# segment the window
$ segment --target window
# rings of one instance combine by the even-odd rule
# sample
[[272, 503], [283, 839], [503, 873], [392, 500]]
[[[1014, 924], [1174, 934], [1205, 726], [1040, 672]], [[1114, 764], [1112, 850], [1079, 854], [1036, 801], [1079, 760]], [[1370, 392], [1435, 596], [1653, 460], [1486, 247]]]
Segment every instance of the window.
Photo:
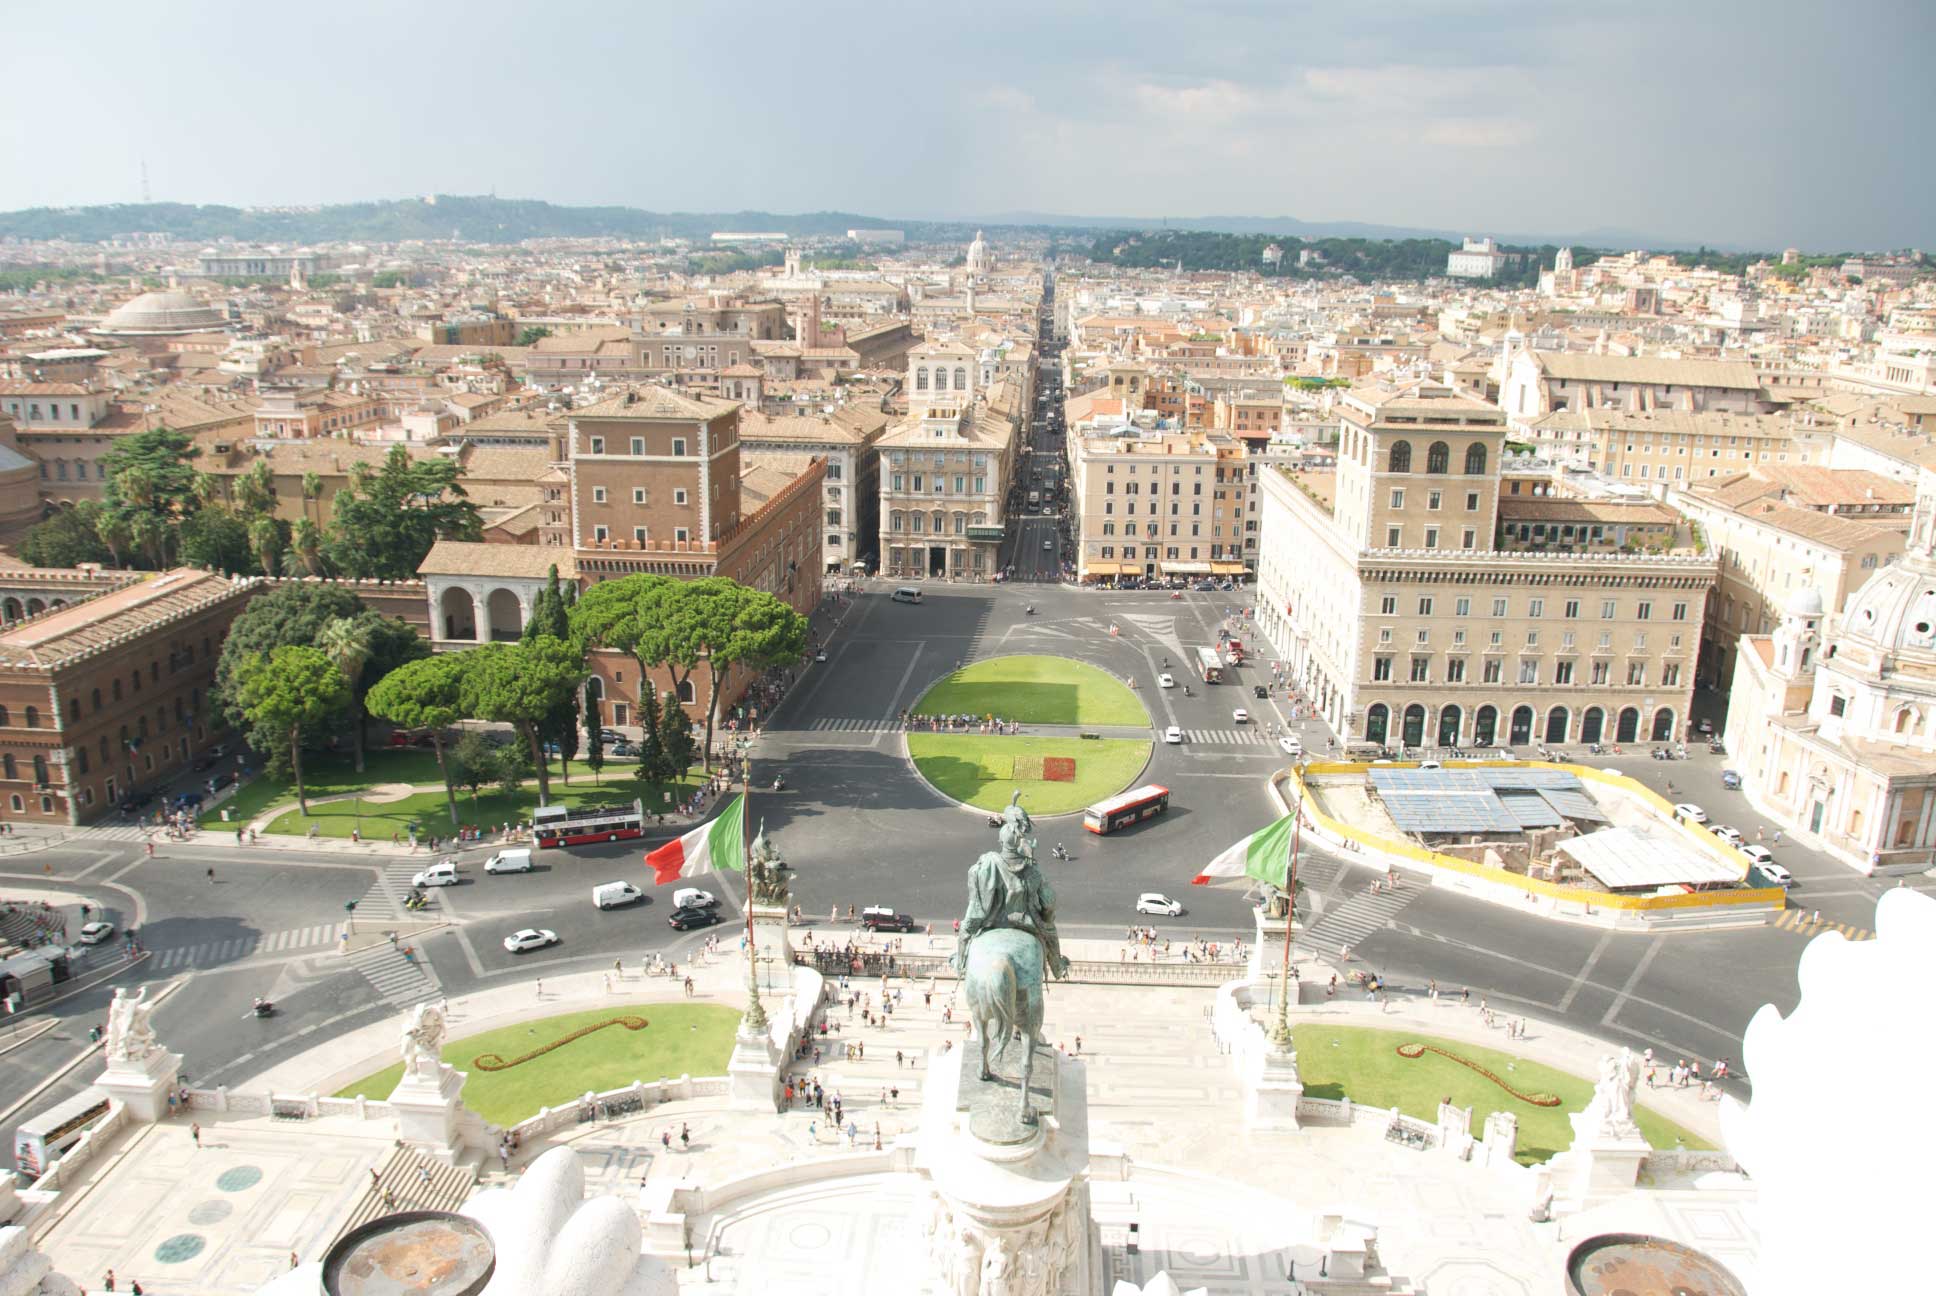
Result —
[[1470, 616], [1470, 599], [1466, 597], [1460, 597], [1455, 600], [1455, 615], [1462, 617]]
[[1839, 695], [1832, 695], [1829, 704], [1829, 714], [1833, 717], [1843, 717], [1846, 712], [1846, 699]]
[[1673, 687], [1678, 686], [1680, 670], [1680, 663], [1668, 663], [1663, 665], [1661, 675], [1661, 687]]
[[688, 542], [690, 537], [688, 528], [683, 527], [675, 528], [674, 538], [676, 542]]
[[686, 489], [680, 488], [675, 488], [674, 493], [674, 502], [676, 506], [686, 506], [688, 502], [688, 493]]
[[1432, 615], [1433, 607], [1433, 599], [1429, 596], [1421, 596], [1418, 602], [1418, 614], [1421, 616], [1428, 616]]
[[1434, 511], [1440, 510], [1442, 502], [1442, 492], [1436, 490], [1428, 492], [1428, 509]]
[[1609, 677], [1609, 664], [1604, 661], [1594, 661], [1591, 666], [1591, 684], [1596, 685], [1607, 685]]
[[1428, 474], [1443, 474], [1449, 471], [1449, 446], [1444, 441], [1437, 441], [1432, 443], [1428, 449], [1426, 470]]
[[1684, 602], [1677, 602], [1672, 605], [1671, 612], [1671, 619], [1675, 621], [1685, 621], [1687, 617], [1688, 605]]
[[647, 497], [645, 488], [639, 487], [634, 487], [632, 493], [632, 502], [636, 505], [644, 505], [647, 501]]
[[1374, 657], [1373, 666], [1373, 681], [1389, 681], [1392, 677], [1392, 658], [1388, 656]]
[[682, 457], [686, 455], [686, 439], [676, 437], [671, 440], [671, 454], [676, 457]]
[[1482, 475], [1486, 472], [1487, 456], [1486, 448], [1483, 444], [1475, 443], [1468, 447], [1466, 452], [1464, 469], [1465, 475]]
[[1494, 597], [1492, 604], [1492, 616], [1496, 618], [1508, 616], [1508, 600], [1503, 597]]
[[1555, 665], [1554, 683], [1558, 685], [1567, 685], [1573, 682], [1574, 664], [1573, 660], [1559, 660]]
[[1480, 503], [1480, 494], [1476, 492], [1467, 492], [1465, 498], [1465, 510], [1471, 512], [1475, 512], [1479, 509]]
[[1646, 663], [1642, 661], [1633, 661], [1628, 663], [1626, 682], [1629, 686], [1640, 686], [1645, 685]]
[[1601, 613], [1600, 612], [1601, 619], [1613, 619], [1616, 615], [1616, 600], [1608, 599], [1602, 602]]
[[30, 705], [25, 708], [25, 723], [27, 728], [38, 728], [40, 724], [40, 713], [36, 706]]
[[607, 527], [603, 525], [594, 526], [594, 540], [602, 542], [609, 538], [609, 532]]
[[1543, 617], [1543, 598], [1531, 598], [1528, 603], [1527, 615], [1530, 619]]
[[1381, 602], [1381, 614], [1386, 615], [1396, 615], [1396, 595], [1383, 595]]
[[1396, 510], [1404, 508], [1404, 488], [1393, 488], [1390, 492], [1390, 508]]
[[1431, 660], [1429, 656], [1412, 656], [1410, 660], [1410, 682], [1419, 683], [1429, 681], [1429, 665]]
[[1388, 471], [1395, 473], [1405, 473], [1410, 471], [1411, 457], [1411, 448], [1409, 442], [1402, 440], [1393, 443], [1389, 451], [1388, 462]]
[[1519, 665], [1518, 682], [1523, 685], [1532, 685], [1538, 683], [1538, 672], [1539, 664], [1537, 659], [1521, 659]]
[[1387, 532], [1387, 548], [1395, 548], [1401, 547], [1402, 528], [1397, 526], [1389, 526]]
[[1461, 657], [1449, 657], [1446, 666], [1446, 683], [1461, 683], [1465, 680], [1466, 659]]
[[643, 437], [632, 437], [630, 440], [630, 454], [636, 456], [643, 456], [645, 453], [645, 442]]
[[1650, 619], [1651, 613], [1651, 602], [1642, 600], [1636, 604], [1636, 619], [1644, 621]]
[[1438, 548], [1439, 528], [1435, 527], [1426, 527], [1425, 532], [1424, 547], [1429, 550]]
[[1501, 646], [1503, 639], [1503, 632], [1495, 629], [1489, 632], [1489, 643], [1495, 649]]
[[602, 504], [607, 502], [607, 492], [605, 487], [595, 487], [593, 491], [593, 502]]
[[633, 528], [633, 538], [634, 542], [642, 546], [647, 542], [647, 528], [641, 526]]
[[1482, 667], [1482, 682], [1489, 684], [1496, 684], [1501, 682], [1502, 674], [1502, 663], [1497, 657], [1484, 660]]
[[588, 453], [595, 455], [602, 455], [605, 451], [605, 443], [603, 437], [594, 436], [589, 439], [589, 449]]
[[1580, 604], [1578, 600], [1566, 600], [1563, 609], [1563, 616], [1569, 619], [1574, 619], [1579, 616]]

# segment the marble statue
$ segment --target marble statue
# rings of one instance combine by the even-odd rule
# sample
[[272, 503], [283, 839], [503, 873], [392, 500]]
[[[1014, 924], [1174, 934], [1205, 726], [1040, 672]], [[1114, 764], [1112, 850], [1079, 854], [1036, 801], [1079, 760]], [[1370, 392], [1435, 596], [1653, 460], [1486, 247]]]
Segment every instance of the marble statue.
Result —
[[989, 1245], [981, 1263], [979, 1296], [1017, 1296], [1011, 1285], [1011, 1272], [1014, 1266], [1014, 1261], [1006, 1242], [997, 1236]]
[[422, 1003], [414, 1008], [403, 1029], [401, 1043], [405, 1079], [415, 1076], [438, 1080], [442, 1069], [441, 1050], [446, 1038], [446, 1023], [441, 1009], [434, 1004]]
[[789, 904], [790, 888], [787, 876], [788, 866], [776, 844], [768, 839], [763, 820], [749, 851], [746, 869], [750, 902], [757, 905], [785, 908]]
[[108, 1017], [105, 1054], [110, 1065], [118, 1063], [142, 1063], [159, 1048], [150, 1021], [153, 1006], [146, 1002], [147, 986], [132, 994], [121, 988], [115, 990]]
[[1043, 1019], [1043, 985], [1048, 976], [1065, 977], [1069, 964], [1061, 953], [1054, 920], [1055, 895], [1035, 862], [1031, 819], [1019, 803], [1019, 791], [1004, 812], [998, 851], [985, 852], [970, 869], [968, 903], [953, 964], [959, 970], [967, 1007], [981, 1041], [980, 1079], [995, 1080], [994, 1061], [1020, 1044], [1018, 1119], [1025, 1126], [1038, 1123], [1028, 1092]]
[[1633, 1115], [1634, 1093], [1641, 1071], [1640, 1060], [1628, 1049], [1624, 1048], [1617, 1054], [1604, 1055], [1600, 1064], [1600, 1075], [1589, 1108], [1598, 1114], [1601, 1131], [1610, 1134], [1623, 1135], [1636, 1130]]

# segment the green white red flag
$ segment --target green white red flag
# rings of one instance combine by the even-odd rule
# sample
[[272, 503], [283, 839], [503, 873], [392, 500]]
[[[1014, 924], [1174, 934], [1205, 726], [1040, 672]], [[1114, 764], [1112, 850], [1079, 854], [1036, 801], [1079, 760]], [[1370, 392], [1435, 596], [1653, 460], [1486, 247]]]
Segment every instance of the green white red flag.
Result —
[[1211, 860], [1193, 880], [1193, 885], [1204, 885], [1224, 878], [1247, 877], [1282, 889], [1286, 888], [1295, 820], [1294, 816], [1286, 815], [1265, 828], [1236, 843]]
[[654, 885], [660, 885], [712, 871], [745, 871], [744, 796], [736, 795], [714, 818], [680, 837], [646, 854], [644, 862], [655, 870]]

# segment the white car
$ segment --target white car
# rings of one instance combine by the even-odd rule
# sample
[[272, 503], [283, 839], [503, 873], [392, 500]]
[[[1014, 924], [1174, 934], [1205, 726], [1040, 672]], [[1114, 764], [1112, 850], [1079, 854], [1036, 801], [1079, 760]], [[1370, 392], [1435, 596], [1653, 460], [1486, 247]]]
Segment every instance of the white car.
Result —
[[447, 863], [442, 863], [417, 873], [412, 880], [412, 886], [417, 888], [451, 886], [458, 885], [460, 878], [455, 865]]
[[1164, 742], [1170, 744], [1181, 744], [1184, 740], [1183, 732], [1179, 726], [1170, 726], [1164, 732]]
[[1166, 689], [1170, 689], [1175, 687], [1175, 681], [1172, 675], [1167, 673], [1163, 673], [1158, 676], [1159, 687]]
[[823, 649], [816, 652], [814, 660], [818, 663], [824, 663], [829, 659], [827, 654]]
[[115, 931], [114, 924], [103, 921], [94, 921], [83, 925], [78, 934], [78, 943], [85, 945], [93, 945], [101, 943], [113, 935]]
[[559, 938], [555, 932], [547, 929], [523, 929], [503, 939], [503, 947], [507, 952], [520, 953], [558, 943]]
[[1234, 723], [1239, 724], [1243, 724], [1249, 722], [1249, 716], [1247, 710], [1243, 708], [1238, 708], [1233, 710], [1232, 717]]
[[1286, 754], [1294, 757], [1302, 755], [1303, 751], [1301, 741], [1293, 736], [1285, 736], [1278, 739], [1278, 744], [1281, 750]]
[[1689, 823], [1698, 824], [1705, 824], [1709, 818], [1706, 813], [1700, 806], [1690, 803], [1681, 803], [1672, 807], [1675, 817]]
[[1709, 830], [1718, 838], [1730, 845], [1738, 847], [1742, 845], [1744, 840], [1741, 833], [1736, 829], [1728, 825], [1712, 825]]
[[1053, 542], [1049, 540], [1044, 540], [1042, 544], [1042, 550], [1047, 551], [1052, 550], [1053, 546]]
[[1183, 907], [1180, 902], [1159, 893], [1142, 893], [1136, 903], [1136, 913], [1166, 916], [1180, 916], [1183, 912]]
[[1791, 886], [1794, 881], [1793, 875], [1784, 867], [1770, 860], [1765, 861], [1757, 861], [1757, 867], [1762, 874], [1777, 885], [1785, 888]]
[[719, 907], [719, 900], [713, 893], [699, 888], [680, 888], [673, 893], [673, 905], [675, 909], [686, 908], [701, 908], [710, 909]]

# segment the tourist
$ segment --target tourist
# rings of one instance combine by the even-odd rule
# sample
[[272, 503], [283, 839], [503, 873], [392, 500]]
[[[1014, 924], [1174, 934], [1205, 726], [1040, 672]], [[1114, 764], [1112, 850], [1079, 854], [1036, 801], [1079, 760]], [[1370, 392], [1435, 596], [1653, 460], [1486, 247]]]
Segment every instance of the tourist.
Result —
[[201, 1133], [199, 1123], [191, 1123], [191, 1137], [194, 1147], [199, 1149], [201, 1145], [200, 1141]]

